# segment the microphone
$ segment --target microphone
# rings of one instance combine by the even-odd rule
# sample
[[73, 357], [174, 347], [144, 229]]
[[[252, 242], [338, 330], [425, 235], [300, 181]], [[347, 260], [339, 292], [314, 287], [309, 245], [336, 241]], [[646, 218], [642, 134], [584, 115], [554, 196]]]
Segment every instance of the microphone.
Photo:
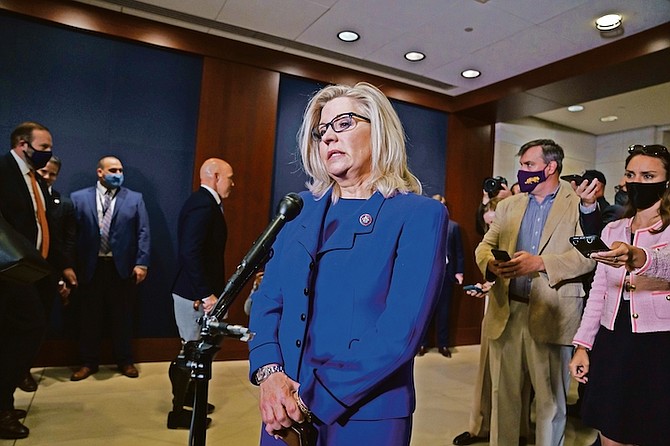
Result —
[[226, 333], [228, 335], [237, 338], [242, 341], [245, 342], [252, 340], [256, 333], [250, 331], [248, 328], [240, 325], [235, 325], [217, 321], [215, 320], [209, 320], [208, 323], [208, 327], [211, 327]]
[[[223, 315], [227, 312], [234, 299], [248, 280], [271, 256], [271, 247], [280, 231], [287, 222], [292, 220], [302, 211], [303, 201], [298, 194], [291, 192], [284, 196], [277, 207], [277, 213], [264, 231], [254, 242], [252, 246], [226, 284], [222, 293], [217, 303], [207, 318], [211, 321], [212, 319], [221, 320]], [[203, 331], [208, 324], [207, 320], [203, 327]]]

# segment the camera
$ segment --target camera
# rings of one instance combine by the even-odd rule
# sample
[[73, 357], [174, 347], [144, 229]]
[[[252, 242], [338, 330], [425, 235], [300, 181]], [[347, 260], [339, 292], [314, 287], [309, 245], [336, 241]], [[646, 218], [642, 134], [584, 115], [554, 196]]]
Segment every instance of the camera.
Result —
[[498, 191], [502, 189], [502, 185], [508, 185], [507, 179], [501, 176], [491, 177], [486, 178], [483, 182], [483, 188], [489, 195], [494, 194]]

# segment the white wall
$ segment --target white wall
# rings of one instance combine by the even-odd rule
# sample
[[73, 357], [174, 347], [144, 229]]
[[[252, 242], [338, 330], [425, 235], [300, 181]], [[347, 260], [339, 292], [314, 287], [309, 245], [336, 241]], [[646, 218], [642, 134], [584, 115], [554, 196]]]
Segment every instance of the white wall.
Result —
[[612, 204], [614, 197], [614, 186], [618, 184], [623, 179], [625, 160], [628, 154], [627, 150], [630, 145], [635, 144], [648, 144], [663, 143], [662, 132], [659, 127], [647, 127], [623, 132], [609, 134], [597, 137], [596, 158], [596, 168], [604, 173], [608, 181], [605, 197]]
[[498, 123], [495, 128], [494, 161], [493, 176], [502, 176], [508, 179], [510, 185], [516, 182], [516, 176], [519, 166], [516, 154], [521, 146], [528, 141], [541, 138], [554, 139], [565, 151], [562, 175], [580, 173], [587, 169], [596, 169], [604, 173], [607, 180], [605, 197], [612, 204], [614, 200], [615, 187], [623, 177], [625, 160], [628, 146], [635, 144], [663, 144], [669, 136], [670, 130], [668, 126], [660, 127], [648, 127], [627, 131], [598, 136], [580, 132], [533, 118], [529, 118], [508, 123]]
[[510, 185], [516, 182], [516, 176], [519, 166], [519, 159], [516, 155], [520, 147], [527, 142], [536, 139], [552, 139], [563, 148], [565, 155], [563, 166], [562, 175], [580, 173], [584, 170], [593, 168], [596, 163], [596, 136], [576, 131], [544, 121], [532, 118], [528, 118], [510, 123], [498, 123], [495, 128], [494, 159], [494, 176], [502, 176], [508, 179]]

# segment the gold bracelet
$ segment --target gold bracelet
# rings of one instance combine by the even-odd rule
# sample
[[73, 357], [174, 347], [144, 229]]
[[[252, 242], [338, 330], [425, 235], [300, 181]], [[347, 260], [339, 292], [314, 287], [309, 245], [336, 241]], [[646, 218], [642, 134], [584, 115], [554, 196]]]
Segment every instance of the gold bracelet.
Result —
[[294, 391], [294, 396], [296, 403], [298, 407], [305, 417], [305, 418], [307, 422], [311, 422], [312, 418], [312, 414], [311, 412], [299, 395], [297, 391], [295, 393]]

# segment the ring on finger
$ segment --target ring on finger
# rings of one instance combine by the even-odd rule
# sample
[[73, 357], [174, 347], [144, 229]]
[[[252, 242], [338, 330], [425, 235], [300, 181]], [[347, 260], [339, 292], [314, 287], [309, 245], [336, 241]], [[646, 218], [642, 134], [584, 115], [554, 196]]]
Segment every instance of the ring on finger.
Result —
[[615, 255], [614, 260], [615, 263], [618, 262], [618, 256], [616, 256]]

